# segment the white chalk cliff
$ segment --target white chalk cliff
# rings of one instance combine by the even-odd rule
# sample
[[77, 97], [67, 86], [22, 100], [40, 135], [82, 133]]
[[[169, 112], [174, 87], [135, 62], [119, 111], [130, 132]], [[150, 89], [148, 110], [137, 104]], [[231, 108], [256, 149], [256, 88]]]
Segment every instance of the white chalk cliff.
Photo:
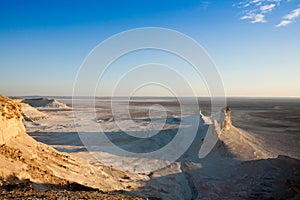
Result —
[[[21, 106], [14, 101], [0, 94], [0, 177], [3, 179], [13, 176], [19, 179], [28, 179], [34, 183], [38, 183], [58, 185], [73, 183], [77, 183], [86, 186], [99, 189], [105, 191], [127, 189], [128, 184], [133, 190], [136, 183], [130, 183], [130, 179], [134, 182], [141, 177], [137, 175], [126, 173], [103, 166], [95, 167], [89, 164], [85, 161], [77, 157], [65, 153], [61, 153], [49, 146], [38, 142], [26, 134], [22, 121]], [[127, 182], [121, 182], [122, 178], [126, 175]]]

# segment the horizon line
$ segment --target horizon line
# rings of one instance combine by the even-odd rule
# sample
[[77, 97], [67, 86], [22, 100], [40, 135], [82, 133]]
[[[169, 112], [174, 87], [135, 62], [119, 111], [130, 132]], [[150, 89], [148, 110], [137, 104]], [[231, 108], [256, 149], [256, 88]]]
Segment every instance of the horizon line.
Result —
[[[38, 97], [50, 97], [54, 98], [65, 97], [84, 98], [111, 98], [112, 96], [105, 96], [107, 95], [101, 96], [87, 96], [83, 95], [81, 96], [63, 95], [8, 95], [8, 97], [12, 98], [17, 97], [15, 98]], [[300, 96], [226, 96], [222, 97], [221, 96], [213, 98], [243, 98], [262, 99], [299, 99], [300, 97]], [[176, 98], [178, 97], [170, 96], [131, 96], [132, 99], [133, 98]], [[209, 96], [180, 96], [180, 98], [212, 98]], [[115, 98], [126, 98], [131, 97], [129, 96], [113, 96]]]

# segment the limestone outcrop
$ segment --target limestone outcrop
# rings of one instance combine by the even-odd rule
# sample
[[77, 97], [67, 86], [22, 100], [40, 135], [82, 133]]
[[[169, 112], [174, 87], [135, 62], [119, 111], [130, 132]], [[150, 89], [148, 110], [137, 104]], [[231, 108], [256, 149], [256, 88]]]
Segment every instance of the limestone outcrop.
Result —
[[[70, 154], [58, 152], [53, 148], [45, 144], [38, 142], [26, 134], [22, 121], [22, 115], [21, 106], [13, 100], [1, 95], [0, 96], [0, 178], [3, 179], [10, 177], [15, 177], [21, 180], [29, 180], [34, 183], [39, 187], [43, 185], [62, 185], [71, 183], [75, 183], [89, 187], [99, 189], [103, 191], [126, 190], [128, 185], [130, 185], [130, 189], [134, 189], [140, 176], [116, 170], [112, 168], [100, 165], [97, 167], [91, 165], [86, 161]], [[122, 182], [122, 177], [126, 177], [126, 181]]]

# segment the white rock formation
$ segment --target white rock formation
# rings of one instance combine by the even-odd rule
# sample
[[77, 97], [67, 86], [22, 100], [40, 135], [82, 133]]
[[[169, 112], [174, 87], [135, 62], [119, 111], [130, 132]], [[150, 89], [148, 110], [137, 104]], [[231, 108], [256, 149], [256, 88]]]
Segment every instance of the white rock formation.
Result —
[[[5, 178], [13, 176], [22, 179], [28, 179], [35, 183], [61, 185], [72, 183], [77, 183], [86, 186], [99, 189], [105, 191], [127, 189], [129, 184], [131, 190], [138, 186], [138, 179], [143, 178], [142, 176], [126, 173], [107, 167], [99, 165], [99, 167], [92, 166], [86, 161], [74, 156], [64, 153], [58, 152], [49, 146], [38, 142], [26, 134], [22, 121], [21, 106], [14, 101], [4, 96], [0, 95], [0, 177], [5, 179]], [[126, 181], [122, 181], [122, 177], [126, 177]]]
[[34, 98], [32, 99], [26, 99], [22, 100], [22, 103], [24, 103], [28, 104], [33, 107], [40, 109], [71, 109], [70, 107], [65, 104], [54, 99], [44, 98]]

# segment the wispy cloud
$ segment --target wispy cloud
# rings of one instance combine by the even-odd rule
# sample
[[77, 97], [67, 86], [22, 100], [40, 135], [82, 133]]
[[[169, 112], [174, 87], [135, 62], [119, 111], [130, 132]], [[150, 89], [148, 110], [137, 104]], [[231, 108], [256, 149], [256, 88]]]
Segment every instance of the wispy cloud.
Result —
[[265, 15], [261, 14], [257, 14], [253, 17], [255, 18], [250, 22], [253, 23], [263, 23], [267, 22], [265, 19]]
[[277, 27], [282, 27], [290, 24], [296, 21], [296, 17], [297, 19], [300, 15], [300, 8], [296, 8], [298, 9], [295, 9], [288, 14], [282, 17], [282, 19], [280, 23], [275, 26]]
[[260, 6], [260, 10], [263, 12], [273, 11], [271, 10], [277, 5], [273, 4], [267, 4], [269, 5]]
[[244, 8], [243, 16], [239, 18], [242, 20], [250, 20], [251, 23], [263, 23], [267, 22], [266, 17], [267, 14], [269, 13], [279, 5], [281, 0], [247, 0], [249, 1], [241, 2], [238, 5], [239, 8]]
[[[246, 20], [250, 22], [251, 23], [266, 23], [268, 15], [274, 10], [282, 3], [288, 3], [292, 1], [293, 0], [246, 0], [244, 1], [239, 3], [235, 5], [233, 5], [243, 10], [242, 15], [240, 18], [242, 20]], [[296, 18], [300, 16], [300, 8], [296, 8], [289, 13], [283, 16], [280, 22], [275, 26], [277, 27], [281, 27], [286, 26], [296, 21]]]
[[293, 22], [289, 20], [283, 20], [278, 24], [277, 23], [276, 27], [281, 27], [289, 25], [289, 24]]

